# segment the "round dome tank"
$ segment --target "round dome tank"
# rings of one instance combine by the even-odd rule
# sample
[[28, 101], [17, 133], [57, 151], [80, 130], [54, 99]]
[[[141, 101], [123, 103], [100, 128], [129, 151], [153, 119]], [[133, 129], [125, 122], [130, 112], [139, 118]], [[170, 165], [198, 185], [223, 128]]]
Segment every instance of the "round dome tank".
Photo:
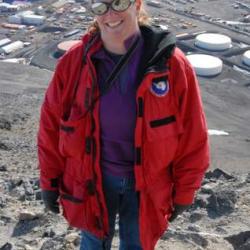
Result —
[[79, 40], [68, 40], [70, 41], [65, 41], [58, 44], [57, 47], [58, 52], [60, 52], [62, 54], [69, 50], [69, 49], [81, 41]]
[[250, 66], [250, 50], [247, 50], [243, 55], [243, 60], [242, 58], [243, 63], [247, 65], [248, 66]]
[[195, 40], [195, 44], [196, 46], [207, 50], [214, 51], [219, 51], [228, 49], [232, 47], [232, 43], [231, 38], [225, 35], [213, 33], [203, 33], [205, 34], [200, 34], [196, 36]]
[[187, 58], [191, 64], [194, 68], [197, 75], [202, 76], [214, 76], [220, 74], [222, 70], [223, 64], [222, 60], [216, 57], [210, 55], [200, 54], [191, 54], [193, 55], [188, 55]]

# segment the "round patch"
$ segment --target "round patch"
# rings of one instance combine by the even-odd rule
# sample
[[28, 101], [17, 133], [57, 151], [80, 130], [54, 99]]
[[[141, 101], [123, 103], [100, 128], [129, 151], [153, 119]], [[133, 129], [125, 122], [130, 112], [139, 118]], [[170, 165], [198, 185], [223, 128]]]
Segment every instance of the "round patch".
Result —
[[159, 97], [163, 97], [164, 96], [168, 93], [169, 89], [169, 84], [167, 80], [165, 79], [166, 80], [154, 81], [153, 82], [151, 88], [151, 92], [155, 95]]

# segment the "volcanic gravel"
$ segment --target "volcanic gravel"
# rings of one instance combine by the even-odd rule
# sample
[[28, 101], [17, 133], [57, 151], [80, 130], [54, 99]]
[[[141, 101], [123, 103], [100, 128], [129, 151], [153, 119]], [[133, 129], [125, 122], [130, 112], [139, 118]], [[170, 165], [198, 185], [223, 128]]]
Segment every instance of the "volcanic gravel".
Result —
[[[45, 90], [52, 75], [50, 71], [39, 69], [32, 66], [4, 63], [0, 63], [1, 76], [0, 85], [0, 213], [0, 250], [12, 249], [16, 250], [49, 249], [77, 249], [79, 245], [79, 231], [68, 226], [62, 216], [45, 211], [41, 199], [41, 192], [39, 186], [36, 147], [36, 136], [38, 128], [39, 113]], [[223, 157], [218, 159], [217, 150], [212, 150], [212, 156], [211, 167], [204, 178], [202, 187], [197, 194], [195, 202], [190, 209], [177, 218], [170, 226], [158, 243], [156, 249], [195, 250], [202, 249], [245, 250], [250, 249], [250, 191], [249, 156], [245, 158], [243, 162], [248, 162], [248, 165], [242, 165], [242, 155], [235, 153], [234, 158], [235, 167], [233, 172], [231, 161], [225, 156], [231, 147], [230, 143], [225, 143], [224, 138], [218, 136], [210, 141], [212, 149], [219, 143], [219, 151]], [[211, 89], [202, 84], [202, 92], [205, 103], [205, 109], [208, 115], [208, 124], [220, 124], [218, 117], [222, 117], [226, 122], [232, 119], [232, 113], [217, 109], [213, 109], [216, 99], [226, 85], [217, 86], [211, 105], [208, 98], [211, 94]], [[238, 147], [239, 152], [247, 152], [249, 133], [249, 110], [245, 110], [244, 114], [246, 121], [239, 126], [247, 128], [232, 140]], [[234, 91], [234, 100], [245, 95], [245, 101], [249, 100], [249, 89], [237, 86], [230, 86]], [[116, 236], [113, 243], [113, 249], [118, 249], [119, 242], [117, 237], [118, 233], [116, 229]], [[237, 103], [230, 103], [235, 113]], [[223, 102], [228, 101], [226, 88]], [[240, 109], [248, 109], [249, 103]], [[229, 125], [233, 131], [233, 122]], [[238, 119], [240, 114], [236, 114]], [[226, 138], [230, 139], [230, 135]]]

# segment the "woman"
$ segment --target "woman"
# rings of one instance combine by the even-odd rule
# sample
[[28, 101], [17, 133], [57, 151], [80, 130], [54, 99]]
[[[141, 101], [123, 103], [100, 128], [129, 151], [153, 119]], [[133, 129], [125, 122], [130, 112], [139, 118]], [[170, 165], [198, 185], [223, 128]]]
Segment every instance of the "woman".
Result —
[[175, 47], [175, 39], [171, 33], [146, 25], [147, 18], [142, 6], [142, 0], [97, 0], [91, 3], [91, 9], [95, 17], [95, 23], [83, 37], [81, 42], [64, 55], [59, 61], [52, 80], [47, 91], [41, 112], [40, 127], [38, 137], [38, 149], [40, 168], [40, 180], [45, 207], [55, 213], [59, 213], [58, 197], [64, 214], [69, 224], [82, 230], [81, 250], [90, 249], [111, 249], [111, 242], [114, 234], [116, 215], [119, 216], [120, 250], [153, 250], [157, 241], [167, 228], [168, 221], [172, 221], [182, 212], [192, 204], [195, 191], [199, 188], [204, 174], [209, 164], [207, 130], [197, 80], [191, 66], [181, 51]]

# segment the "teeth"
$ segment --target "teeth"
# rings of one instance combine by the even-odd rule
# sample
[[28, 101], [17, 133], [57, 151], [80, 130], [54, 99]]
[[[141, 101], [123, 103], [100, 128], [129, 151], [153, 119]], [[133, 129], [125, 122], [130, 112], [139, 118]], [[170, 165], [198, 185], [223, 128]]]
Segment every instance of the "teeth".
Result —
[[120, 21], [116, 21], [118, 22], [107, 23], [108, 26], [113, 27], [117, 26], [122, 22]]

